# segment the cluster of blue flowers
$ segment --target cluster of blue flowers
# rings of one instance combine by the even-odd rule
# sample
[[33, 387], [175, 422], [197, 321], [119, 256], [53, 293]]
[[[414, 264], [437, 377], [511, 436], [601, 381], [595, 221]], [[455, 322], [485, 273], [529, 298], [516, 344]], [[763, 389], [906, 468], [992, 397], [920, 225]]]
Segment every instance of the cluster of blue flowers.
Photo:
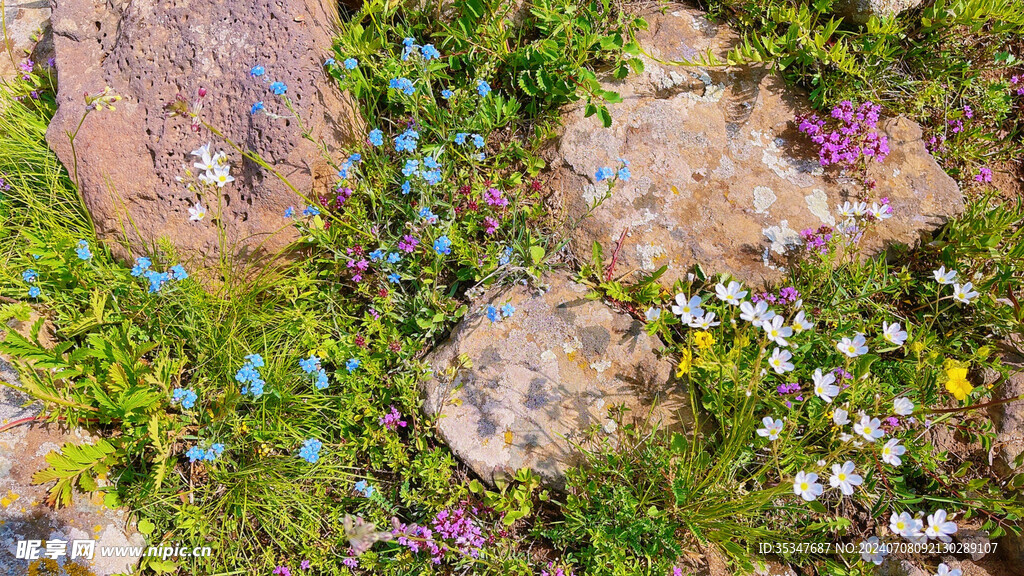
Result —
[[447, 255], [451, 253], [451, 242], [449, 238], [445, 235], [444, 235], [435, 240], [434, 245], [435, 252], [440, 255]]
[[347, 158], [341, 165], [338, 172], [338, 176], [343, 180], [349, 178], [351, 172], [354, 166], [362, 160], [361, 154], [357, 153], [354, 153]]
[[411, 128], [406, 130], [397, 137], [395, 139], [395, 149], [399, 152], [412, 152], [416, 150], [418, 145], [419, 133]]
[[235, 380], [246, 385], [241, 390], [242, 394], [251, 394], [255, 397], [260, 397], [264, 391], [265, 382], [257, 369], [265, 365], [263, 358], [260, 354], [250, 354], [245, 357], [245, 362], [235, 375]]
[[[279, 81], [275, 81], [268, 84], [268, 89], [274, 94], [280, 96], [284, 95], [287, 91], [287, 85]], [[260, 78], [266, 80], [264, 77], [266, 73], [265, 67], [257, 64], [250, 69], [249, 75], [254, 78]], [[262, 100], [255, 102], [251, 107], [249, 112], [253, 115], [265, 110], [265, 105]], [[329, 63], [333, 63], [333, 59], [329, 59]]]
[[354, 486], [354, 491], [359, 494], [365, 498], [371, 498], [375, 490], [366, 480], [361, 480], [356, 482]]
[[511, 317], [515, 313], [515, 308], [510, 303], [506, 303], [499, 309], [492, 305], [489, 305], [486, 310], [486, 316], [492, 323], [502, 321], [503, 319]]
[[191, 463], [198, 461], [214, 461], [220, 456], [221, 456], [224, 450], [224, 445], [221, 443], [213, 443], [207, 451], [202, 449], [197, 446], [194, 446], [187, 451], [185, 455], [188, 457]]
[[[310, 217], [319, 215], [321, 211], [317, 207], [310, 205], [303, 209], [302, 214], [304, 216]], [[287, 210], [286, 211], [286, 216], [290, 216]]]
[[428, 61], [440, 58], [440, 54], [432, 44], [419, 45], [415, 43], [415, 39], [411, 37], [406, 37], [403, 41], [404, 48], [401, 58], [402, 61], [407, 61], [413, 55], [417, 53], [421, 55], [424, 61]]
[[171, 280], [181, 281], [187, 279], [189, 276], [185, 269], [179, 264], [173, 266], [165, 272], [157, 272], [151, 269], [152, 263], [150, 259], [146, 257], [138, 257], [131, 271], [131, 275], [135, 277], [141, 276], [145, 278], [149, 281], [148, 292], [155, 293]]
[[92, 258], [92, 253], [91, 253], [89, 244], [86, 240], [82, 239], [77, 244], [76, 251], [77, 257], [81, 260], [86, 261]]
[[503, 250], [498, 262], [501, 267], [509, 263], [513, 250], [511, 246], [506, 246]]
[[[23, 280], [28, 284], [33, 284], [38, 280], [38, 275], [36, 271], [32, 269], [27, 269], [22, 274]], [[28, 293], [29, 297], [34, 298], [38, 298], [41, 294], [41, 289], [37, 286], [30, 286]]]
[[312, 438], [305, 441], [302, 448], [301, 447], [298, 453], [299, 457], [311, 464], [316, 463], [319, 459], [319, 453], [322, 447], [322, 442]]
[[601, 182], [617, 176], [619, 180], [625, 182], [629, 180], [631, 176], [629, 165], [629, 161], [621, 158], [618, 161], [620, 162], [620, 166], [617, 171], [610, 167], [602, 167], [597, 170], [595, 174], [595, 178], [596, 182]]
[[484, 80], [481, 79], [477, 81], [477, 92], [481, 97], [485, 97], [491, 92], [491, 88], [489, 84]]
[[429, 224], [436, 224], [438, 221], [438, 216], [432, 212], [432, 210], [428, 207], [421, 207], [419, 211], [419, 217], [426, 221]]
[[370, 131], [368, 136], [368, 140], [370, 144], [376, 147], [383, 145], [383, 131], [379, 129], [374, 129]]
[[318, 390], [322, 390], [328, 387], [329, 383], [327, 374], [320, 364], [320, 360], [316, 355], [312, 355], [308, 358], [299, 360], [300, 368], [307, 374], [314, 375], [314, 385]]
[[399, 77], [391, 80], [389, 84], [390, 88], [401, 91], [407, 95], [413, 95], [416, 89], [412, 82], [407, 78], [403, 77]]
[[193, 391], [189, 389], [175, 388], [173, 391], [172, 401], [179, 403], [182, 408], [189, 409], [193, 408], [197, 399], [197, 394]]
[[473, 145], [478, 149], [483, 148], [485, 144], [484, 138], [480, 134], [457, 133], [454, 139], [454, 142], [459, 145], [465, 145], [467, 141], [467, 138], [471, 138]]
[[348, 373], [353, 373], [357, 369], [358, 369], [361, 364], [360, 360], [356, 358], [352, 358], [347, 360], [345, 366]]

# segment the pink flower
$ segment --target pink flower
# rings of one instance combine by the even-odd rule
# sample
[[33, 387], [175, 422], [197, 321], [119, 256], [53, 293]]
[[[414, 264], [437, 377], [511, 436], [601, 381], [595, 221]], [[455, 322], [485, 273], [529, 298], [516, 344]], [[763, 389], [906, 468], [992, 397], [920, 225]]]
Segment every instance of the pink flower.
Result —
[[986, 167], [982, 167], [979, 172], [974, 178], [976, 182], [983, 182], [987, 183], [992, 181], [992, 170]]

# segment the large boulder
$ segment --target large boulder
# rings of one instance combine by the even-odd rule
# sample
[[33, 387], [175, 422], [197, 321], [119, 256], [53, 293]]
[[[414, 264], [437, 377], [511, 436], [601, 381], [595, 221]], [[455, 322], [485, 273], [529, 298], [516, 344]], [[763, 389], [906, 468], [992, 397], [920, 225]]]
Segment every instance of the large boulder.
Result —
[[844, 21], [859, 24], [864, 24], [873, 16], [880, 18], [892, 18], [905, 11], [920, 6], [923, 0], [837, 0], [832, 7], [833, 12], [844, 19]]
[[[1024, 400], [1017, 400], [994, 405], [988, 409], [995, 429], [996, 441], [993, 447], [997, 457], [993, 462], [996, 471], [1005, 476], [1024, 471]], [[986, 370], [982, 375], [983, 384], [995, 387], [993, 396], [996, 401], [1005, 401], [1024, 395], [1024, 357], [1019, 348], [1021, 342], [1019, 338], [1009, 338], [997, 344], [1002, 364], [1007, 368], [1007, 377], [1001, 381], [999, 374], [991, 370]]]
[[[318, 150], [321, 145], [331, 154], [361, 134], [362, 128], [351, 98], [333, 87], [322, 66], [331, 46], [331, 30], [337, 19], [337, 4], [324, 0], [255, 0], [244, 2], [50, 0], [59, 85], [58, 110], [48, 130], [47, 140], [71, 174], [80, 180], [80, 191], [101, 236], [121, 244], [120, 255], [144, 253], [165, 237], [183, 256], [211, 261], [221, 247], [217, 224], [222, 222], [231, 254], [251, 259], [276, 253], [293, 238], [283, 214], [289, 205], [301, 206], [304, 200], [271, 172], [261, 168], [205, 129], [194, 130], [188, 117], [170, 115], [165, 108], [180, 94], [189, 107], [201, 99], [201, 118], [239, 145], [258, 154], [305, 195], [324, 193], [333, 182], [333, 170]], [[197, 159], [189, 153], [212, 140], [214, 149], [226, 150], [235, 181], [224, 186], [189, 189], [185, 184], [195, 179], [185, 173]], [[83, 94], [100, 94], [107, 85], [122, 98], [114, 109], [91, 112], [78, 130], [85, 108]], [[291, 116], [283, 101], [269, 90], [269, 81], [282, 81], [302, 123]], [[188, 210], [199, 200], [208, 208], [209, 216], [201, 222], [190, 222]], [[254, 65], [264, 66], [267, 74], [256, 79], [248, 74]], [[251, 105], [264, 100], [266, 113], [251, 114]], [[68, 136], [76, 130], [77, 163]], [[315, 141], [302, 138], [303, 126]]]
[[[541, 293], [522, 284], [490, 291], [475, 303], [472, 311], [454, 330], [449, 339], [428, 356], [435, 376], [424, 384], [426, 414], [435, 418], [440, 433], [454, 452], [483, 479], [491, 483], [498, 474], [513, 474], [518, 468], [530, 467], [552, 486], [563, 486], [565, 469], [577, 462], [576, 445], [585, 439], [587, 430], [597, 429], [599, 435], [613, 438], [617, 425], [610, 410], [621, 404], [630, 409], [624, 421], [673, 428], [692, 421], [686, 386], [672, 378], [671, 364], [654, 353], [662, 346], [658, 338], [645, 333], [642, 323], [618, 312], [602, 302], [587, 297], [589, 289], [558, 272], [546, 277], [547, 290]], [[509, 317], [492, 321], [488, 318], [488, 306], [499, 310], [508, 303], [516, 311]]]
[[34, 59], [33, 65], [46, 65], [46, 56], [41, 59], [33, 58], [34, 47], [44, 38], [50, 14], [50, 8], [47, 2], [29, 2], [7, 1], [0, 6], [3, 11], [3, 21], [6, 25], [3, 39], [7, 44], [0, 44], [0, 80], [8, 81], [21, 77], [24, 73], [23, 65]]
[[[778, 75], [755, 66], [721, 68], [668, 65], [665, 61], [695, 61], [709, 52], [721, 58], [739, 40], [733, 31], [710, 22], [699, 11], [681, 8], [669, 13], [646, 15], [650, 28], [639, 36], [639, 42], [654, 58], [643, 56], [646, 71], [619, 81], [607, 79], [605, 88], [619, 92], [624, 102], [610, 106], [614, 124], [603, 129], [596, 115], [587, 118], [581, 105], [564, 113], [564, 128], [552, 155], [552, 184], [570, 220], [576, 221], [604, 192], [605, 183], [596, 183], [595, 170], [624, 158], [631, 161], [632, 180], [616, 185], [612, 196], [572, 232], [571, 245], [578, 258], [589, 260], [593, 241], [600, 242], [609, 254], [625, 232], [615, 272], [651, 271], [668, 264], [664, 281], [672, 282], [696, 262], [713, 271], [728, 271], [750, 282], [778, 279], [787, 249], [798, 243], [800, 230], [835, 224], [834, 208], [846, 200], [855, 200], [863, 187], [859, 180], [823, 170], [808, 137], [798, 132], [794, 117], [808, 109], [806, 94], [787, 86]], [[863, 240], [869, 252], [879, 250], [891, 242], [915, 243], [921, 230], [932, 229], [963, 209], [963, 198], [955, 182], [942, 171], [926, 150], [919, 125], [901, 118], [883, 122], [892, 152], [883, 163], [872, 162], [868, 174], [877, 184], [867, 204], [887, 195], [896, 214]]]

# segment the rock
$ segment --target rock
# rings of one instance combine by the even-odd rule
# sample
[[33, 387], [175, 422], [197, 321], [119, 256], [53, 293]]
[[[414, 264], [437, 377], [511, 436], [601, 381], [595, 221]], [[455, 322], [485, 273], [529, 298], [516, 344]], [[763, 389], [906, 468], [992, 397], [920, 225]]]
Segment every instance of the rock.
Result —
[[832, 6], [833, 13], [842, 17], [844, 21], [856, 24], [865, 24], [873, 15], [882, 18], [891, 18], [907, 10], [920, 6], [923, 0], [837, 0]]
[[[6, 44], [0, 43], [0, 79], [10, 80], [21, 75], [20, 65], [31, 57], [36, 44], [43, 38], [49, 27], [50, 5], [44, 1], [8, 1], [3, 4], [3, 18], [6, 25], [5, 36]], [[38, 63], [45, 64], [45, 57], [41, 60], [33, 58]]]
[[[585, 119], [582, 105], [565, 110], [564, 129], [552, 156], [551, 183], [571, 222], [582, 216], [606, 188], [595, 183], [596, 168], [615, 165], [620, 157], [631, 161], [632, 180], [617, 184], [611, 197], [572, 232], [571, 247], [578, 258], [589, 262], [593, 241], [601, 243], [609, 255], [626, 230], [615, 274], [638, 270], [649, 272], [667, 264], [666, 285], [683, 275], [696, 262], [715, 272], [726, 271], [751, 282], [778, 279], [787, 248], [799, 242], [799, 230], [836, 224], [831, 211], [861, 188], [853, 178], [833, 177], [823, 172], [809, 139], [798, 131], [792, 118], [799, 112], [808, 112], [805, 93], [785, 85], [779, 76], [753, 66], [723, 69], [661, 65], [644, 55], [645, 72], [620, 80], [605, 80], [604, 87], [619, 92], [624, 102], [610, 106], [614, 124], [604, 130], [596, 115]], [[872, 162], [868, 175], [878, 183], [871, 201], [888, 195], [896, 213], [861, 240], [868, 253], [878, 252], [891, 242], [915, 243], [921, 230], [935, 228], [963, 209], [963, 198], [955, 182], [943, 172], [926, 150], [920, 126], [900, 117], [883, 123], [892, 151], [883, 164]], [[709, 51], [721, 58], [737, 41], [736, 33], [710, 22], [697, 10], [679, 9], [670, 13], [645, 15], [650, 26], [638, 39], [645, 49], [662, 60], [694, 60]]]
[[[601, 436], [613, 437], [616, 425], [609, 413], [613, 406], [623, 404], [631, 409], [625, 422], [651, 420], [669, 428], [692, 422], [685, 384], [673, 380], [671, 363], [655, 356], [662, 343], [644, 331], [642, 323], [616, 311], [600, 301], [587, 298], [589, 289], [558, 272], [545, 278], [550, 288], [541, 295], [523, 285], [493, 290], [481, 297], [448, 339], [427, 357], [435, 376], [424, 384], [426, 413], [436, 419], [438, 429], [455, 454], [486, 481], [493, 482], [495, 476], [530, 466], [550, 485], [564, 486], [564, 472], [577, 461], [574, 444], [582, 442], [589, 427], [598, 428]], [[493, 323], [485, 316], [488, 306], [499, 308], [507, 303], [516, 309], [512, 316]], [[450, 374], [449, 369], [459, 365], [462, 354], [473, 364]]]
[[927, 571], [917, 566], [909, 560], [896, 558], [891, 556], [886, 558], [878, 569], [879, 576], [931, 576]]
[[[47, 132], [47, 140], [74, 178], [75, 162], [68, 136], [77, 127], [85, 109], [83, 94], [99, 94], [107, 86], [123, 97], [114, 110], [89, 113], [75, 141], [80, 189], [101, 237], [110, 241], [119, 256], [149, 252], [159, 238], [167, 238], [182, 258], [213, 262], [221, 246], [215, 221], [223, 222], [232, 255], [249, 260], [275, 254], [294, 237], [283, 214], [287, 207], [305, 202], [269, 171], [262, 169], [205, 129], [194, 132], [187, 117], [170, 117], [164, 107], [181, 94], [189, 104], [200, 100], [199, 88], [209, 91], [202, 100], [202, 118], [235, 142], [261, 156], [304, 194], [325, 192], [334, 183], [335, 174], [314, 143], [302, 138], [298, 120], [250, 113], [251, 104], [265, 100], [266, 112], [289, 115], [281, 98], [269, 91], [267, 81], [280, 81], [287, 85], [287, 94], [313, 138], [333, 154], [363, 131], [351, 98], [333, 87], [321, 65], [331, 45], [331, 24], [337, 17], [336, 4], [322, 0], [255, 0], [251, 2], [220, 2], [136, 0], [107, 3], [90, 0], [52, 0], [54, 37], [59, 85], [57, 100], [59, 108]], [[189, 153], [212, 140], [213, 148], [227, 151], [235, 181], [219, 189], [209, 188], [198, 194], [177, 181], [196, 159]], [[188, 209], [200, 199], [210, 212], [204, 222], [190, 222]], [[259, 79], [248, 76], [252, 65], [264, 65], [267, 74]]]
[[975, 550], [972, 552], [965, 552], [972, 560], [976, 561], [980, 560], [986, 556], [985, 549], [989, 547], [991, 540], [988, 532], [984, 530], [960, 527], [955, 535], [955, 541], [968, 545], [966, 550]]
[[[71, 506], [54, 511], [44, 503], [49, 485], [32, 485], [32, 475], [47, 466], [44, 456], [69, 441], [79, 443], [93, 441], [82, 431], [62, 432], [52, 425], [21, 424], [0, 433], [0, 576], [25, 576], [31, 573], [29, 560], [16, 558], [18, 541], [64, 541], [85, 540], [95, 542], [95, 551], [92, 560], [76, 559], [98, 576], [107, 576], [131, 571], [138, 563], [142, 553], [119, 556], [101, 554], [101, 548], [119, 546], [145, 547], [145, 539], [128, 523], [126, 512], [105, 507], [101, 496], [76, 494]], [[39, 414], [39, 404], [31, 403], [29, 397], [7, 386], [4, 382], [17, 383], [17, 374], [4, 360], [0, 362], [0, 426]], [[40, 559], [30, 563], [37, 569], [44, 555], [40, 554]], [[56, 559], [62, 563], [71, 560], [66, 556]], [[67, 553], [71, 552], [71, 544], [67, 544]]]
[[[1024, 471], [1024, 399], [993, 406], [988, 410], [996, 432], [996, 438], [993, 447], [998, 456], [992, 461], [996, 471], [1005, 476]], [[1012, 340], [1005, 340], [998, 345], [1003, 364], [1010, 370], [1006, 379], [996, 386], [992, 400], [1003, 400], [1016, 397], [1024, 394], [1024, 357]], [[981, 379], [987, 385], [996, 385], [1000, 376], [992, 370], [986, 370]]]

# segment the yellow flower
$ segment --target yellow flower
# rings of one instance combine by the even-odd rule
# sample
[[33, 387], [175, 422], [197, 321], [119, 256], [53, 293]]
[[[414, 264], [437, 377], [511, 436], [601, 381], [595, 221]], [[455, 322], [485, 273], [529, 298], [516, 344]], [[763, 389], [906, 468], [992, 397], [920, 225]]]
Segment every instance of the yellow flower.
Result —
[[690, 372], [693, 362], [692, 352], [688, 349], [687, 349], [682, 352], [680, 360], [677, 366], [676, 378], [681, 378]]
[[965, 368], [958, 368], [954, 367], [946, 370], [948, 380], [945, 385], [946, 389], [959, 401], [963, 401], [973, 391], [973, 387], [966, 378], [968, 370]]
[[712, 346], [716, 342], [713, 336], [710, 332], [701, 330], [693, 334], [693, 338], [695, 345], [700, 349], [706, 349]]

